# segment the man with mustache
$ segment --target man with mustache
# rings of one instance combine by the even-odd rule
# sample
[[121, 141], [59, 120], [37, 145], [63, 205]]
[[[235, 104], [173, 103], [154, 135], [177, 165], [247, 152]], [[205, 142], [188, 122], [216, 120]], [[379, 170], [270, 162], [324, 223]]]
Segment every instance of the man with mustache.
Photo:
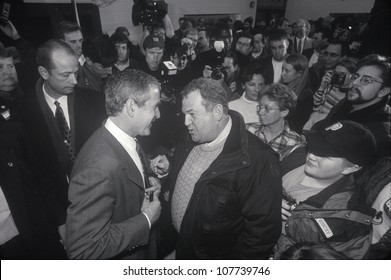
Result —
[[343, 99], [333, 108], [325, 119], [315, 124], [312, 129], [318, 129], [326, 127], [335, 122], [342, 120], [351, 120], [359, 123], [367, 127], [374, 134], [377, 144], [377, 149], [374, 160], [390, 155], [391, 125], [390, 120], [391, 109], [388, 104], [390, 95], [390, 62], [384, 57], [375, 54], [366, 57], [359, 61], [356, 73], [353, 73], [350, 77], [351, 82], [349, 91]]
[[19, 101], [22, 97], [23, 94], [21, 89], [18, 86], [18, 77], [15, 66], [14, 61], [9, 48], [5, 48], [0, 46], [0, 121], [4, 121], [17, 120], [20, 113], [19, 110]]

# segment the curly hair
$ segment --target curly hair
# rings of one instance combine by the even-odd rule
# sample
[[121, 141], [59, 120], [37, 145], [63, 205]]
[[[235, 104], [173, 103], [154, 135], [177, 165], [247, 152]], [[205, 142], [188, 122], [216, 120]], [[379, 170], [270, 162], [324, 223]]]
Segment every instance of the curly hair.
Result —
[[288, 110], [291, 112], [295, 109], [297, 101], [297, 97], [293, 90], [291, 89], [287, 86], [280, 83], [272, 83], [272, 84], [264, 86], [261, 91], [258, 95], [260, 101], [261, 97], [266, 96], [272, 101], [276, 102], [281, 110]]

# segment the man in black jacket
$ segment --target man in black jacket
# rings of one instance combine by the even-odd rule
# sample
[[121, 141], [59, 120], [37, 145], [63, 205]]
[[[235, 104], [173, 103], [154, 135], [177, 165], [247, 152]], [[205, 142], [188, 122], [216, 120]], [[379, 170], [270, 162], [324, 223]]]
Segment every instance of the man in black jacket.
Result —
[[185, 122], [188, 132], [176, 148], [171, 175], [171, 210], [173, 224], [179, 235], [176, 250], [176, 259], [268, 259], [281, 231], [280, 201], [281, 197], [281, 178], [278, 167], [276, 154], [265, 144], [245, 129], [243, 118], [238, 114], [228, 109], [227, 93], [218, 81], [204, 78], [191, 81], [183, 92], [182, 111], [185, 115]]
[[390, 64], [385, 57], [377, 55], [370, 55], [359, 61], [356, 73], [351, 75], [351, 85], [346, 97], [339, 102], [330, 112], [326, 118], [313, 126], [313, 129], [318, 129], [326, 127], [340, 120], [349, 120], [357, 122], [367, 127], [374, 134], [377, 144], [377, 151], [375, 155], [374, 160], [390, 155], [391, 127], [390, 123], [391, 109], [388, 104], [390, 93]]
[[0, 122], [0, 210], [1, 214], [0, 219], [0, 259], [65, 259], [66, 255], [57, 232], [55, 224], [51, 223], [50, 215], [52, 214], [45, 206], [44, 199], [46, 190], [41, 188], [40, 182], [34, 175], [33, 169], [36, 164], [31, 149], [30, 149], [28, 136], [23, 126], [19, 123], [10, 121], [11, 122]]

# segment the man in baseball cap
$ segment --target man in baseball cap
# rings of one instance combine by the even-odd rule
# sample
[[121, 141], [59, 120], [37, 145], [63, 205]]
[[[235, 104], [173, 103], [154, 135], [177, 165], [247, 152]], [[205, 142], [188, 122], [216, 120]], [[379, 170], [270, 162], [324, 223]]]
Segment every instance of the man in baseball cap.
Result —
[[353, 174], [369, 163], [376, 150], [376, 142], [372, 133], [362, 125], [351, 121], [341, 121], [319, 131], [309, 131], [305, 133], [308, 146], [308, 151], [306, 163], [283, 176], [283, 184], [285, 196], [282, 202], [282, 217], [285, 224], [283, 232], [276, 248], [276, 257], [291, 245], [301, 242], [327, 243], [340, 252], [353, 259], [362, 259], [368, 251], [370, 242], [371, 222], [374, 213], [357, 199], [358, 192], [354, 184]]
[[163, 58], [164, 46], [164, 39], [160, 36], [152, 35], [148, 35], [143, 42], [143, 47], [145, 51], [145, 59], [141, 66], [141, 70], [147, 73], [152, 75], [160, 81], [161, 76], [160, 71], [158, 71], [161, 66]]

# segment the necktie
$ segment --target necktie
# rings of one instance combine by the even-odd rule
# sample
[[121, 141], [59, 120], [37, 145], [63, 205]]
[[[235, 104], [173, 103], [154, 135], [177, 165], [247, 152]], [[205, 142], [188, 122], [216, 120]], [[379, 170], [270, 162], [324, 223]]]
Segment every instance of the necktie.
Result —
[[143, 151], [141, 146], [137, 140], [136, 141], [136, 152], [138, 153], [142, 166], [144, 176], [144, 180], [145, 188], [148, 188], [149, 186], [149, 182], [147, 178], [146, 169], [146, 157]]
[[299, 38], [298, 47], [298, 53], [301, 54], [302, 52], [301, 48], [302, 50], [302, 42]]
[[69, 158], [67, 170], [67, 174], [69, 175], [72, 169], [73, 163], [75, 159], [75, 156], [71, 140], [71, 135], [69, 127], [66, 121], [64, 113], [59, 102], [55, 101], [54, 103], [56, 107], [55, 116], [56, 122], [57, 120], [57, 125], [59, 129], [64, 140], [64, 143], [68, 151]]

